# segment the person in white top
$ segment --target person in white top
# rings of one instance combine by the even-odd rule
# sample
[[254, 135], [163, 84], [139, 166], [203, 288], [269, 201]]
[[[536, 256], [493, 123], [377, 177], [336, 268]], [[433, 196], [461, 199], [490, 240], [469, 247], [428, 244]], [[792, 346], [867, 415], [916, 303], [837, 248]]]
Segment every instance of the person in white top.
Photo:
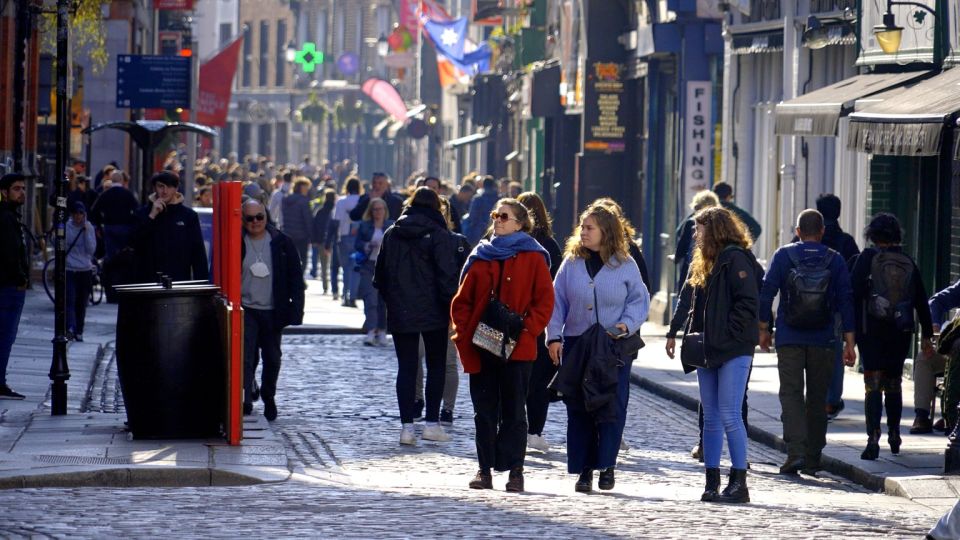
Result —
[[[335, 260], [332, 266], [330, 279], [334, 282], [337, 278], [338, 268], [343, 268], [342, 306], [356, 307], [356, 299], [359, 282], [359, 277], [350, 258], [354, 250], [354, 244], [357, 232], [353, 222], [350, 217], [350, 211], [356, 207], [360, 198], [360, 191], [361, 187], [359, 178], [352, 176], [346, 180], [344, 187], [346, 194], [336, 202], [332, 219], [338, 222], [338, 233], [339, 237]], [[338, 295], [334, 294], [335, 301]]]
[[278, 178], [279, 182], [276, 182], [275, 188], [269, 199], [268, 206], [268, 211], [270, 220], [274, 226], [282, 229], [282, 204], [283, 198], [291, 192], [292, 182], [292, 172], [287, 172]]

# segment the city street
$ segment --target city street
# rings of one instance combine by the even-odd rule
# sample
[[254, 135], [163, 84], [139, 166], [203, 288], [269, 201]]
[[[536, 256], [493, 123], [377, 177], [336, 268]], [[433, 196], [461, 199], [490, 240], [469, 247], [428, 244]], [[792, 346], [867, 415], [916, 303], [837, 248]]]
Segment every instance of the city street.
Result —
[[705, 537], [777, 537], [816, 538], [920, 537], [934, 524], [940, 513], [903, 498], [871, 493], [848, 481], [829, 476], [785, 478], [775, 474], [783, 455], [751, 441], [750, 505], [724, 506], [699, 503], [703, 469], [687, 454], [696, 439], [696, 415], [634, 386], [625, 440], [632, 448], [621, 457], [615, 490], [587, 495], [573, 492], [574, 477], [565, 474], [563, 405], [552, 407], [545, 435], [555, 446], [547, 455], [532, 453], [526, 463], [526, 494], [504, 494], [505, 473], [495, 476], [495, 491], [471, 491], [465, 486], [476, 470], [467, 378], [463, 376], [451, 443], [421, 442], [417, 448], [400, 447], [394, 388], [395, 360], [392, 348], [363, 347], [360, 336], [327, 335], [303, 336], [287, 336], [278, 397], [280, 415], [272, 428], [284, 439], [294, 476], [288, 482], [229, 488], [56, 488], [0, 491], [0, 536], [71, 537], [237, 536], [390, 537]]

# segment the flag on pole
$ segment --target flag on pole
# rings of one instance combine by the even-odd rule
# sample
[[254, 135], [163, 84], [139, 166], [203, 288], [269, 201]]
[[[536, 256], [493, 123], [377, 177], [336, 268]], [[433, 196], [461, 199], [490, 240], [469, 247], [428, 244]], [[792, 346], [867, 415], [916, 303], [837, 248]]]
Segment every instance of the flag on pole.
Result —
[[466, 38], [468, 23], [466, 18], [440, 20], [426, 19], [423, 26], [424, 33], [429, 37], [437, 52], [438, 62], [438, 69], [441, 85], [447, 87], [457, 82], [464, 83], [469, 82], [469, 78], [489, 69], [489, 61], [491, 52], [487, 44], [483, 43], [478, 46]]
[[222, 127], [226, 125], [228, 109], [231, 98], [232, 86], [237, 66], [243, 38], [242, 34], [209, 60], [201, 65], [199, 72], [199, 85], [197, 109], [197, 122], [204, 125]]

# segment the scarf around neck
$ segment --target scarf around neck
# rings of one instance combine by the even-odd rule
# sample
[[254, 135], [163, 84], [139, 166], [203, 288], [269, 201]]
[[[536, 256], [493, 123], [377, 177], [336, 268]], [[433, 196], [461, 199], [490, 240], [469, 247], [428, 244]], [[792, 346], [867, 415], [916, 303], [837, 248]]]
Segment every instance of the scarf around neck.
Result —
[[459, 280], [462, 282], [473, 263], [478, 260], [489, 261], [505, 260], [521, 252], [538, 252], [544, 256], [548, 269], [551, 263], [549, 254], [535, 239], [525, 232], [517, 232], [504, 236], [494, 236], [489, 240], [483, 239], [473, 250], [466, 261]]

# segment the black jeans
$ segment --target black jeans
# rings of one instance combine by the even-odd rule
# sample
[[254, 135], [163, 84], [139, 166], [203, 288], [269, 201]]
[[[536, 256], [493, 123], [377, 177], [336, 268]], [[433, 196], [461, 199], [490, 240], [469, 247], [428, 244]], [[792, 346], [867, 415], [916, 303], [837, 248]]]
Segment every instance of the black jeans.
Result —
[[84, 324], [86, 311], [92, 286], [92, 271], [68, 271], [66, 273], [66, 306], [67, 312], [66, 317], [68, 330], [76, 334], [82, 334], [84, 330]]
[[476, 442], [479, 465], [481, 469], [504, 471], [522, 466], [525, 458], [527, 427], [525, 404], [533, 362], [523, 361], [512, 361], [505, 363], [485, 351], [480, 351], [481, 361], [481, 371], [470, 375], [470, 393], [475, 412]]
[[416, 414], [415, 396], [419, 357], [419, 339], [423, 336], [426, 363], [427, 369], [425, 391], [425, 399], [426, 405], [425, 422], [438, 422], [441, 403], [444, 387], [446, 351], [448, 340], [448, 328], [422, 332], [402, 333], [392, 333], [398, 361], [398, 369], [396, 389], [401, 421], [404, 424], [412, 423]]
[[532, 369], [526, 403], [527, 409], [528, 433], [532, 435], [541, 435], [547, 419], [547, 415], [550, 402], [551, 392], [546, 388], [559, 369], [550, 360], [548, 350], [541, 335], [538, 339], [538, 354]]
[[263, 366], [260, 389], [261, 395], [265, 400], [275, 398], [278, 377], [281, 365], [281, 336], [282, 328], [276, 327], [273, 310], [261, 310], [244, 307], [244, 380], [245, 402], [251, 402], [250, 397], [253, 391], [255, 375], [260, 356], [263, 358]]

